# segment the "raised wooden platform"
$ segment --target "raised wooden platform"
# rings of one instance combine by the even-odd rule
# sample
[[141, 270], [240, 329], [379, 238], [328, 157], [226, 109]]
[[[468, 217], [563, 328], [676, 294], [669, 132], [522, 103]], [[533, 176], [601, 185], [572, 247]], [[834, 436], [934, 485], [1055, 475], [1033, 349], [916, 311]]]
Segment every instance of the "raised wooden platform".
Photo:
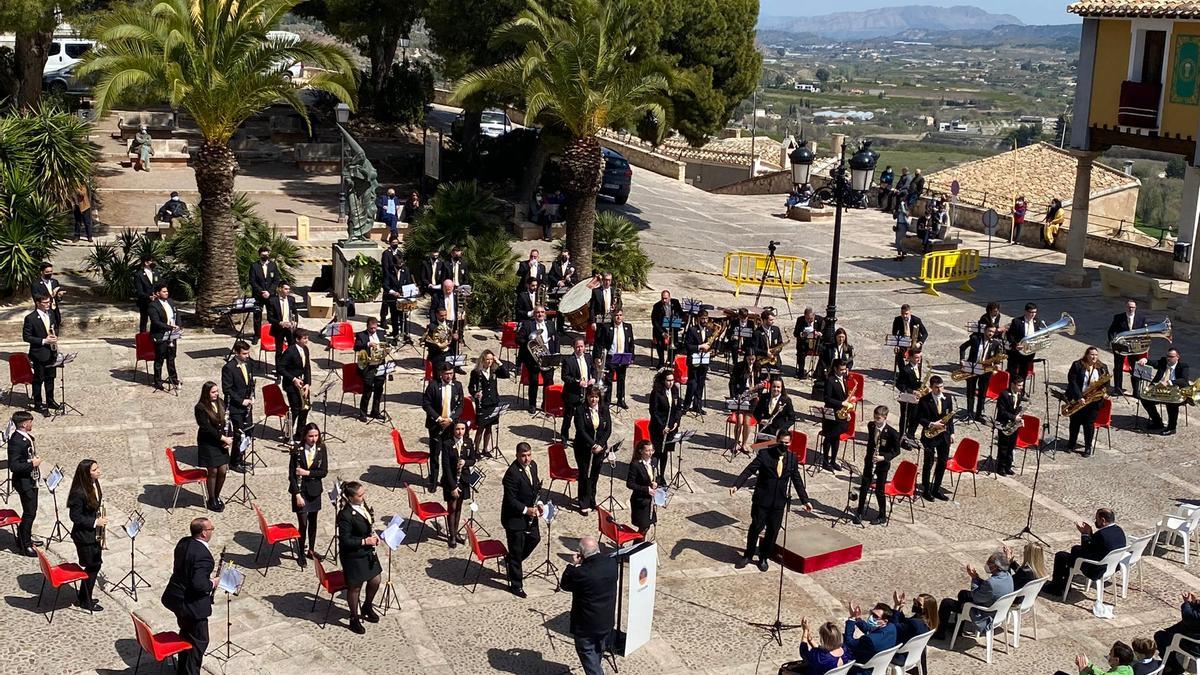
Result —
[[796, 527], [794, 524], [787, 533], [786, 546], [780, 545], [776, 547], [774, 558], [787, 568], [800, 573], [810, 573], [860, 560], [862, 556], [862, 545], [833, 529], [823, 526]]

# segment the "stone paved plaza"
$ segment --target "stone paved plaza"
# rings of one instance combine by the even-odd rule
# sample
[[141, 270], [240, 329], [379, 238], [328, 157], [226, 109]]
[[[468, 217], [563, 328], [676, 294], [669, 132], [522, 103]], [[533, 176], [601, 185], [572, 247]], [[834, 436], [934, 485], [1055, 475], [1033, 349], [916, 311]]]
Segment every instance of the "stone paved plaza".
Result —
[[[197, 488], [186, 488], [176, 511], [166, 512], [173, 494], [163, 448], [176, 447], [183, 462], [195, 461], [193, 406], [204, 381], [216, 378], [231, 338], [190, 331], [178, 349], [183, 388], [178, 397], [150, 389], [146, 375], [133, 370], [132, 336], [65, 333], [62, 349], [80, 354], [68, 372], [66, 400], [85, 414], [34, 423], [42, 457], [70, 471], [85, 456], [100, 461], [109, 517], [140, 508], [148, 520], [133, 557], [152, 587], [141, 591], [136, 602], [112, 585], [129, 570], [129, 539], [111, 536], [98, 596], [106, 611], [91, 617], [62, 598], [52, 626], [34, 605], [41, 580], [35, 560], [13, 555], [11, 535], [0, 535], [2, 584], [0, 672], [130, 672], [138, 655], [128, 611], [135, 610], [157, 630], [175, 629], [173, 617], [157, 601], [170, 571], [171, 548], [196, 515], [211, 515], [215, 523], [214, 548], [250, 569], [245, 590], [231, 605], [234, 640], [254, 652], [224, 663], [207, 657], [206, 669], [233, 673], [349, 672], [557, 674], [580, 669], [566, 628], [570, 598], [547, 581], [529, 580], [527, 601], [508, 594], [492, 564], [474, 594], [460, 582], [468, 550], [426, 536], [418, 551], [402, 547], [391, 560], [391, 578], [401, 604], [361, 637], [348, 632], [345, 602], [339, 597], [326, 628], [317, 627], [325, 605], [311, 613], [316, 576], [289, 557], [253, 562], [260, 535], [252, 510], [231, 503], [221, 515], [204, 511]], [[749, 520], [750, 493], [727, 493], [746, 459], [723, 460], [724, 414], [685, 420], [698, 433], [685, 451], [685, 470], [694, 492], [680, 491], [659, 515], [660, 579], [652, 642], [619, 665], [623, 673], [769, 673], [796, 656], [797, 632], [779, 648], [748, 623], [773, 621], [779, 569], [735, 568]], [[1122, 305], [1093, 289], [1063, 290], [1051, 282], [1063, 256], [1039, 250], [996, 245], [992, 255], [999, 266], [982, 272], [971, 294], [948, 285], [937, 299], [920, 291], [917, 260], [891, 261], [889, 219], [876, 213], [848, 213], [838, 308], [867, 381], [867, 405], [895, 403], [894, 391], [881, 383], [890, 376], [892, 355], [882, 341], [900, 304], [910, 302], [929, 327], [928, 360], [945, 376], [955, 365], [966, 322], [977, 318], [988, 300], [1002, 301], [1006, 320], [1027, 300], [1037, 301], [1046, 320], [1069, 311], [1080, 328], [1075, 336], [1059, 338], [1047, 353], [1051, 385], [1062, 386], [1068, 365], [1089, 344], [1102, 344], [1109, 319]], [[953, 502], [918, 503], [914, 524], [902, 505], [888, 527], [834, 524], [847, 498], [847, 475], [823, 473], [808, 481], [815, 512], [790, 515], [791, 526], [831, 527], [863, 544], [863, 560], [810, 575], [785, 573], [783, 621], [844, 619], [846, 603], [890, 600], [893, 590], [944, 597], [966, 586], [965, 563], [977, 565], [1024, 525], [1036, 461], [1031, 453], [1024, 474], [1011, 478], [978, 477], [976, 495], [965, 481]], [[717, 197], [638, 171], [626, 212], [644, 227], [643, 240], [658, 264], [648, 290], [626, 296], [627, 315], [634, 321], [639, 352], [630, 376], [630, 411], [614, 414], [614, 437], [631, 441], [634, 418], [645, 417], [650, 378], [648, 307], [662, 287], [718, 305], [750, 304], [754, 296], [735, 300], [719, 274], [723, 252], [739, 248], [762, 251], [769, 239], [781, 240], [780, 252], [809, 258], [811, 284], [792, 298], [792, 309], [825, 305], [832, 225], [802, 224], [778, 218], [782, 197]], [[1078, 540], [1073, 525], [1101, 506], [1113, 507], [1128, 534], [1145, 534], [1176, 500], [1200, 498], [1198, 424], [1169, 439], [1136, 432], [1133, 400], [1116, 400], [1111, 446], [1100, 431], [1097, 455], [1045, 454], [1033, 510], [1033, 530], [1058, 550]], [[929, 659], [931, 673], [1046, 673], [1071, 668], [1075, 653], [1100, 658], [1113, 640], [1145, 636], [1177, 619], [1180, 593], [1200, 586], [1177, 547], [1163, 547], [1142, 563], [1110, 621], [1091, 615], [1093, 593], [1072, 592], [1067, 601], [1039, 599], [1036, 642], [1027, 621], [1021, 647], [985, 666], [983, 647], [970, 638], [932, 644]], [[330, 400], [328, 430], [347, 441], [330, 443], [331, 476], [365, 481], [377, 518], [409, 513], [401, 481], [416, 481], [414, 472], [397, 470], [386, 424], [350, 420], [347, 405]], [[256, 448], [269, 465], [246, 479], [271, 522], [292, 522], [277, 426], [268, 421]], [[410, 447], [423, 447], [420, 358], [409, 350], [389, 391], [388, 411]], [[550, 427], [516, 409], [503, 419], [502, 446], [509, 455], [518, 439], [530, 440], [545, 476]], [[595, 518], [564, 510], [549, 539], [551, 559], [561, 568], [579, 536], [597, 531]], [[502, 462], [493, 461], [479, 499], [481, 524], [503, 539], [498, 519]], [[817, 423], [809, 413], [809, 386], [787, 381], [802, 416], [796, 427], [816, 443]], [[54, 522], [54, 503], [43, 489], [35, 536], [47, 536]], [[1187, 361], [1198, 344], [1196, 327], [1177, 324], [1176, 341]], [[720, 408], [727, 370], [722, 364], [709, 382], [709, 410]], [[8, 320], [0, 337], [5, 351], [22, 351], [19, 322]], [[496, 334], [483, 330], [468, 337], [468, 354], [499, 346]], [[210, 626], [214, 645], [225, 639], [225, 608], [218, 602]], [[333, 530], [333, 511], [325, 505], [318, 547], [323, 550]], [[989, 443], [988, 428], [961, 423], [959, 435]], [[49, 549], [55, 561], [76, 559], [69, 540]], [[786, 334], [794, 321], [781, 297], [761, 301], [780, 308]], [[625, 456], [618, 465], [615, 495], [624, 502]], [[3, 417], [29, 401], [19, 387]], [[1040, 382], [1031, 412], [1045, 413]], [[320, 366], [330, 367], [322, 346], [313, 346]], [[789, 347], [784, 360], [790, 376], [796, 355]], [[231, 472], [225, 499], [241, 483]], [[516, 385], [501, 386], [516, 403]], [[607, 469], [599, 495], [607, 496]], [[556, 482], [556, 501], [567, 503]], [[539, 550], [526, 569], [545, 557]]]

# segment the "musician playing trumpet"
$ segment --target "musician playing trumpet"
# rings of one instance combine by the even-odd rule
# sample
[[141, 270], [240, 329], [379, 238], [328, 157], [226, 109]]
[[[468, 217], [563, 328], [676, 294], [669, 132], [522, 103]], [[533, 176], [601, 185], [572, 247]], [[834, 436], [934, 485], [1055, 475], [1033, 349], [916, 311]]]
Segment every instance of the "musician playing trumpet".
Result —
[[[1016, 474], [1012, 468], [1015, 445], [1021, 426], [1012, 424], [1021, 416], [1021, 402], [1024, 385], [1024, 381], [1020, 379], [1010, 379], [1008, 388], [1000, 394], [997, 400], [997, 411], [995, 421], [995, 425], [997, 436], [997, 457], [995, 471], [997, 475], [1011, 476]], [[1012, 432], [1006, 432], [1011, 426]]]
[[[1159, 386], [1178, 387], [1191, 385], [1189, 378], [1189, 368], [1187, 363], [1181, 361], [1179, 350], [1170, 347], [1164, 357], [1160, 358], [1156, 365], [1157, 370], [1150, 386]], [[1164, 427], [1162, 418], [1155, 401], [1144, 398], [1148, 392], [1146, 387], [1142, 387], [1143, 402], [1150, 420], [1148, 430], [1153, 431], [1161, 430], [1161, 436], [1175, 435], [1179, 409], [1181, 403], [1162, 402], [1167, 412], [1167, 423]]]
[[917, 415], [920, 423], [924, 429], [921, 440], [924, 450], [922, 473], [923, 498], [927, 501], [939, 500], [948, 501], [949, 497], [941, 488], [954, 432], [954, 422], [952, 414], [955, 409], [952, 395], [944, 391], [942, 378], [936, 374], [929, 378], [930, 392], [919, 400]]
[[[960, 364], [965, 371], [975, 367], [982, 367], [982, 364], [997, 355], [1001, 350], [1001, 346], [996, 337], [996, 328], [990, 324], [980, 324], [980, 332], [972, 333], [967, 340], [959, 346]], [[981, 374], [969, 376], [966, 382], [966, 413], [977, 421], [983, 421], [983, 410], [992, 371], [986, 370]]]
[[[1107, 375], [1107, 368], [1099, 361], [1099, 349], [1091, 345], [1085, 351], [1083, 357], [1072, 364], [1069, 370], [1065, 396], [1069, 405], [1078, 405], [1084, 403], [1089, 390]], [[1094, 422], [1099, 412], [1103, 397], [1096, 397], [1070, 416], [1068, 450], [1072, 451], [1076, 450], [1079, 433], [1082, 428], [1084, 439], [1084, 456], [1089, 457], [1093, 454]]]
[[292, 419], [293, 445], [299, 445], [303, 440], [311, 403], [311, 362], [309, 348], [309, 335], [303, 328], [297, 328], [294, 332], [294, 342], [284, 353], [279, 365], [280, 379], [288, 400], [289, 412]]
[[95, 460], [85, 459], [80, 461], [74, 474], [67, 499], [67, 506], [72, 524], [71, 536], [76, 548], [80, 567], [87, 573], [87, 578], [78, 585], [77, 605], [92, 612], [101, 611], [101, 607], [93, 598], [96, 581], [103, 562], [98, 530], [107, 527], [108, 519], [101, 515], [102, 491], [98, 480], [101, 474], [100, 466]]
[[[758, 396], [766, 389], [765, 382], [760, 382], [758, 359], [756, 352], [749, 351], [735, 365], [729, 380], [729, 387], [730, 397], [739, 403], [753, 399], [757, 401]], [[737, 409], [734, 413], [734, 451], [743, 454], [749, 454], [750, 419], [751, 412]]]

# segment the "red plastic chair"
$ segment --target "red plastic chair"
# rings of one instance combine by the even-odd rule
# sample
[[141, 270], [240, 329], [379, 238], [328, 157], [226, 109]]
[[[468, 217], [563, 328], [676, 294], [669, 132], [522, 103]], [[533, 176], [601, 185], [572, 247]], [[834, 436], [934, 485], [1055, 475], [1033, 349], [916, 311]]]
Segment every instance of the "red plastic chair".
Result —
[[463, 399], [463, 406], [458, 420], [466, 424], [468, 429], [472, 429], [476, 426], [477, 420], [476, 410], [473, 396], [467, 395]]
[[470, 549], [463, 575], [464, 581], [471, 564], [472, 556], [479, 558], [479, 569], [476, 574], [472, 588], [472, 594], [476, 590], [479, 578], [485, 566], [486, 561], [494, 559], [498, 560], [507, 556], [507, 550], [504, 543], [495, 539], [479, 541], [472, 524], [468, 522], [466, 527], [469, 545]]
[[512, 353], [519, 350], [519, 345], [517, 341], [517, 322], [506, 322], [502, 324], [501, 341], [501, 358], [507, 352], [511, 358]]
[[[522, 363], [520, 371], [519, 389], [518, 392], [521, 402], [527, 402], [527, 388], [529, 384], [530, 375], [526, 366]], [[546, 384], [544, 375], [540, 371], [538, 374], [537, 386], [543, 389], [543, 399]]]
[[87, 579], [87, 573], [76, 563], [64, 563], [54, 566], [50, 563], [41, 547], [34, 547], [39, 561], [39, 566], [43, 576], [43, 580], [38, 598], [37, 606], [40, 606], [47, 580], [55, 590], [55, 597], [48, 619], [48, 623], [52, 623], [62, 585], [74, 583]]
[[425, 467], [429, 462], [431, 453], [422, 451], [408, 451], [398, 429], [392, 428], [391, 437], [396, 459], [399, 468], [398, 483], [406, 485], [403, 477], [405, 466], [412, 464], [418, 465], [420, 469], [420, 475], [423, 481], [425, 477]]
[[276, 353], [276, 341], [270, 332], [270, 324], [264, 323], [260, 328], [258, 348], [258, 358], [264, 365], [266, 362], [263, 358], [264, 351], [272, 355]]
[[135, 612], [130, 613], [135, 630], [136, 639], [141, 648], [135, 668], [135, 675], [140, 669], [140, 662], [143, 652], [149, 653], [155, 661], [160, 663], [164, 660], [192, 648], [192, 644], [183, 639], [179, 634], [173, 631], [163, 631], [155, 634], [145, 621], [140, 618]]
[[688, 355], [677, 355], [674, 360], [673, 368], [673, 372], [675, 380], [680, 386], [686, 385], [688, 381]]
[[647, 418], [634, 419], [634, 430], [633, 441], [635, 449], [644, 440], [650, 440], [649, 425], [651, 421]]
[[603, 537], [609, 539], [619, 548], [623, 547], [628, 542], [644, 540], [644, 536], [636, 530], [626, 525], [620, 524], [615, 521], [607, 510], [597, 506], [597, 514], [600, 532]]
[[[411, 511], [409, 518], [405, 525], [405, 534], [407, 535], [408, 526], [415, 516], [421, 523], [421, 529], [417, 536], [414, 552], [418, 549], [421, 542], [421, 538], [426, 528], [426, 521], [437, 518], [448, 518], [448, 511], [444, 505], [436, 501], [420, 502], [418, 496], [411, 486], [405, 484], [405, 488], [408, 494], [408, 499]], [[449, 530], [449, 524], [447, 519], [447, 537], [457, 536]]]
[[324, 589], [330, 596], [326, 611], [322, 621], [318, 624], [321, 629], [325, 627], [334, 600], [337, 593], [347, 589], [344, 572], [340, 570], [326, 572], [320, 557], [314, 557], [313, 562], [318, 581], [318, 587], [314, 594], [314, 601], [311, 611], [315, 611], [321, 590]]
[[593, 323], [589, 323], [585, 332], [585, 345], [590, 348], [594, 345], [596, 330], [596, 325]]
[[806, 466], [807, 454], [807, 435], [803, 432], [792, 430], [790, 434], [788, 449], [796, 458], [798, 466], [803, 470]]
[[1105, 429], [1107, 434], [1108, 447], [1111, 451], [1112, 410], [1112, 398], [1104, 398], [1101, 403], [1101, 407], [1093, 424], [1094, 429]]
[[1000, 394], [1004, 391], [1008, 389], [1010, 382], [1010, 373], [1003, 369], [992, 374], [989, 380], [987, 390], [985, 396], [987, 400], [997, 400]]
[[357, 407], [357, 396], [362, 395], [364, 391], [364, 384], [355, 361], [350, 363], [342, 364], [341, 393], [341, 397], [339, 401], [339, 408], [344, 404], [344, 397], [348, 394], [352, 394], [352, 401], [355, 407]]
[[[270, 544], [271, 548], [268, 553], [267, 564], [263, 569], [263, 575], [265, 579], [270, 567], [270, 562], [277, 544], [292, 541], [299, 540], [301, 535], [297, 527], [290, 523], [268, 524], [262, 510], [256, 502], [252, 501], [251, 505], [256, 513], [262, 538], [259, 546], [256, 550], [255, 561], [257, 563], [263, 544]], [[297, 551], [297, 558], [302, 554]]]
[[149, 332], [140, 332], [135, 335], [135, 359], [133, 367], [136, 377], [137, 366], [138, 362], [142, 362], [148, 379], [152, 378], [150, 371], [150, 365], [155, 359], [155, 347], [152, 336]]
[[16, 529], [20, 524], [22, 520], [18, 513], [12, 509], [0, 509], [0, 529], [6, 527], [10, 528], [15, 540], [16, 536]]
[[12, 393], [16, 385], [25, 385], [27, 398], [31, 397], [30, 396], [29, 386], [33, 383], [33, 373], [31, 363], [27, 354], [16, 352], [10, 354], [8, 361], [10, 380], [10, 387], [6, 395], [10, 402]]
[[330, 338], [329, 343], [332, 350], [336, 352], [350, 351], [354, 350], [355, 337], [353, 328], [349, 321], [339, 322], [336, 332]]
[[[736, 424], [737, 413], [730, 413], [725, 420], [725, 433], [726, 447], [722, 455], [731, 462], [735, 453], [732, 450], [734, 444], [734, 440], [732, 434]], [[749, 425], [753, 431], [759, 425], [757, 420], [753, 415], [746, 413], [748, 426]]]
[[958, 487], [962, 474], [967, 473], [971, 475], [974, 495], [977, 496], [975, 477], [978, 471], [980, 448], [978, 441], [971, 438], [962, 438], [952, 457], [948, 461], [946, 465], [946, 471], [952, 474], [957, 474], [952, 499], [956, 497]]
[[862, 373], [850, 371], [847, 376], [847, 387], [849, 395], [856, 397], [857, 401], [857, 409], [861, 412], [865, 411], [864, 393], [865, 389], [865, 378]]
[[1030, 448], [1037, 450], [1040, 446], [1042, 438], [1042, 423], [1039, 417], [1031, 415], [1022, 415], [1022, 425], [1017, 434], [1015, 445], [1015, 449], [1020, 449], [1024, 451], [1022, 459], [1021, 474], [1023, 475], [1024, 466], [1027, 455]]
[[846, 421], [847, 426], [846, 430], [839, 435], [838, 440], [843, 446], [843, 453], [848, 443], [853, 453], [852, 457], [856, 459], [856, 449], [857, 445], [856, 432], [857, 410], [851, 410]]
[[207, 502], [207, 486], [206, 481], [208, 473], [206, 469], [199, 468], [187, 469], [181, 469], [177, 462], [174, 449], [168, 446], [165, 450], [175, 489], [175, 493], [171, 508], [168, 512], [176, 508], [177, 502], [182, 486], [189, 484], [200, 483], [204, 491], [203, 495]]
[[915, 524], [915, 514], [913, 508], [916, 492], [917, 465], [909, 460], [902, 460], [899, 465], [892, 479], [885, 484], [884, 495], [890, 499], [890, 506], [886, 522], [890, 522], [891, 513], [893, 509], [897, 498], [907, 499], [910, 506], [910, 521]]
[[262, 390], [263, 400], [263, 412], [264, 420], [268, 417], [274, 417], [278, 419], [281, 435], [286, 443], [288, 439], [284, 421], [289, 415], [289, 408], [280, 386], [275, 383], [264, 386]]
[[571, 496], [571, 484], [578, 481], [578, 470], [570, 467], [566, 454], [566, 446], [562, 443], [554, 443], [548, 447], [550, 483], [548, 489], [552, 491], [553, 483], [557, 480], [565, 481], [567, 486], [565, 493], [569, 500]]
[[[546, 423], [552, 420], [558, 421], [564, 416], [563, 385], [559, 384], [552, 384], [545, 388], [542, 403], [542, 426], [545, 427]], [[552, 438], [558, 433], [559, 428], [553, 429]]]

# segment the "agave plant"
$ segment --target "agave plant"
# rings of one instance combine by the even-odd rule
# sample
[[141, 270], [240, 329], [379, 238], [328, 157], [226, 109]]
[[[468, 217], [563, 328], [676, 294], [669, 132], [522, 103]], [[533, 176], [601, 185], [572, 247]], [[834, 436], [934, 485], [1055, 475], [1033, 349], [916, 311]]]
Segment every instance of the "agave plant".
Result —
[[31, 285], [40, 274], [39, 265], [50, 257], [66, 234], [66, 212], [51, 196], [38, 190], [32, 177], [25, 168], [9, 166], [0, 168], [0, 290], [9, 292]]
[[0, 168], [21, 167], [34, 189], [62, 209], [70, 204], [74, 189], [91, 181], [93, 163], [97, 156], [97, 150], [88, 139], [89, 127], [83, 120], [68, 113], [44, 108], [38, 111], [14, 113], [0, 118]]

